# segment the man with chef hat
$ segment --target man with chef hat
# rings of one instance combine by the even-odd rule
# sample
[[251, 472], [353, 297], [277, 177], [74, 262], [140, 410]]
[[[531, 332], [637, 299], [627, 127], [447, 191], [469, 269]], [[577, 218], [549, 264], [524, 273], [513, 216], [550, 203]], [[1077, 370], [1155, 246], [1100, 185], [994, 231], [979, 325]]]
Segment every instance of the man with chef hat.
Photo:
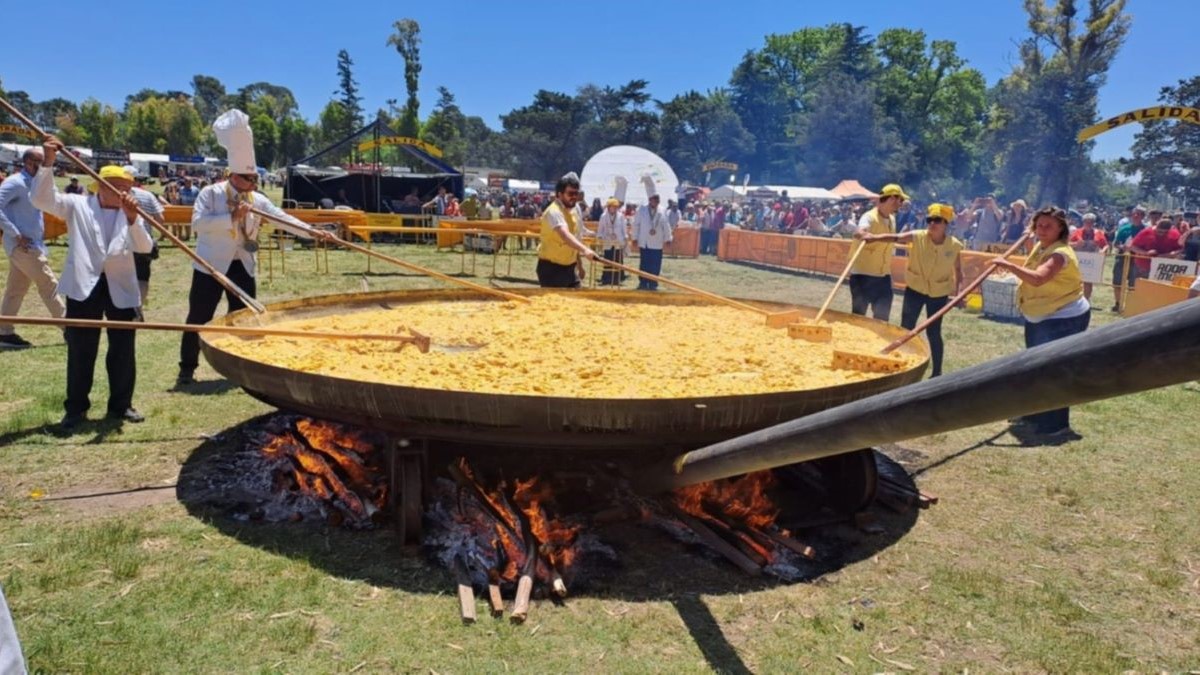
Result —
[[[197, 236], [196, 252], [251, 297], [256, 297], [255, 269], [260, 219], [249, 211], [254, 208], [289, 221], [289, 225], [275, 225], [299, 237], [329, 240], [330, 234], [309, 227], [278, 208], [265, 196], [257, 192], [258, 178], [252, 134], [248, 116], [240, 110], [232, 109], [219, 116], [212, 125], [218, 142], [228, 151], [228, 178], [203, 188], [199, 193], [193, 207], [192, 228]], [[244, 303], [235, 295], [230, 293], [199, 264], [194, 264], [188, 303], [187, 324], [204, 324], [212, 320], [222, 295], [226, 295], [228, 311], [243, 309]], [[199, 335], [188, 331], [182, 337], [177, 387], [192, 384], [199, 359]]]
[[[661, 273], [664, 246], [673, 240], [673, 234], [664, 211], [659, 208], [660, 198], [652, 177], [644, 174], [642, 179], [648, 198], [648, 205], [639, 207], [634, 218], [633, 229], [633, 237], [638, 245], [640, 255], [639, 270], [659, 277]], [[643, 278], [639, 280], [638, 290], [658, 290], [658, 282]]]

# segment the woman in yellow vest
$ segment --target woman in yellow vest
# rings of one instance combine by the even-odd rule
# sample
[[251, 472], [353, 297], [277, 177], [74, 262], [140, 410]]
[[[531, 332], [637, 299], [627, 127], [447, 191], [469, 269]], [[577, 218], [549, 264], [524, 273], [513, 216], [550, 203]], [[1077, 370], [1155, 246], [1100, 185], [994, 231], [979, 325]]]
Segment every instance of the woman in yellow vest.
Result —
[[581, 195], [579, 178], [573, 172], [565, 175], [558, 180], [555, 188], [556, 198], [544, 211], [541, 220], [541, 242], [538, 250], [537, 275], [541, 287], [564, 288], [579, 288], [580, 276], [577, 268], [580, 256], [595, 260], [597, 254], [581, 242], [577, 237], [581, 231], [582, 223], [581, 212], [576, 207]]
[[[877, 243], [865, 243], [851, 271], [849, 282], [853, 313], [865, 316], [867, 308], [871, 308], [873, 318], [886, 322], [890, 320], [890, 313], [893, 296], [891, 277], [891, 264], [894, 246], [877, 239]], [[903, 203], [910, 199], [897, 184], [888, 184], [880, 191], [877, 206], [863, 214], [858, 225], [858, 233], [876, 235], [896, 233], [895, 215]]]
[[[1082, 279], [1075, 253], [1068, 245], [1069, 229], [1066, 211], [1049, 205], [1034, 213], [1032, 224], [1037, 243], [1023, 265], [997, 258], [996, 266], [1010, 271], [1021, 280], [1018, 290], [1019, 308], [1025, 320], [1025, 342], [1028, 349], [1085, 331], [1090, 323], [1090, 305], [1084, 296]], [[1031, 440], [1045, 444], [1065, 442], [1079, 438], [1069, 425], [1069, 407], [1020, 418], [1014, 425], [1014, 431], [1023, 436], [1031, 432], [1035, 435]]]
[[[925, 230], [914, 230], [898, 234], [881, 234], [855, 233], [863, 242], [912, 243], [907, 259], [906, 286], [903, 302], [901, 324], [904, 329], [914, 329], [923, 309], [928, 317], [941, 310], [961, 285], [962, 275], [959, 254], [966, 246], [961, 241], [947, 233], [948, 224], [955, 218], [953, 207], [943, 204], [933, 204], [928, 207]], [[933, 364], [932, 377], [938, 377], [942, 372], [944, 347], [940, 319], [928, 327], [926, 333], [930, 346]]]

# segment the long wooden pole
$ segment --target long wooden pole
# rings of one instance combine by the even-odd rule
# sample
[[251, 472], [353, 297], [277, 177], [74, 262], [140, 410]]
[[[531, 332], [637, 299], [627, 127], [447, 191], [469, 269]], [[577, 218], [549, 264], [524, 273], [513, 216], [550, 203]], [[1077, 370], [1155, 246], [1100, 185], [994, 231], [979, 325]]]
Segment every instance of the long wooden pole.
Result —
[[[882, 349], [880, 353], [885, 354], [895, 350], [921, 333], [951, 310], [986, 279], [996, 268], [996, 258], [985, 267], [985, 269], [976, 278], [956, 295], [949, 300], [946, 305], [907, 333]], [[1006, 258], [1019, 250], [1032, 235], [1032, 231], [1028, 231], [997, 259]]]
[[430, 337], [423, 335], [369, 334], [278, 329], [260, 327], [184, 324], [175, 323], [118, 321], [0, 315], [0, 323], [41, 326], [126, 330], [151, 330], [224, 334], [251, 337], [284, 337], [314, 339], [349, 340], [364, 340], [396, 342], [415, 345], [422, 353], [429, 351]]
[[643, 278], [670, 286], [740, 309], [757, 313], [766, 316], [773, 314], [770, 310], [747, 304], [734, 299], [719, 295], [681, 282], [675, 281], [639, 270], [635, 268], [610, 260], [605, 259], [600, 261], [602, 265], [617, 268]]
[[847, 264], [814, 319], [814, 322], [819, 322], [831, 303], [836, 293], [844, 282], [857, 259], [864, 249], [866, 245], [866, 241], [860, 241], [857, 249], [849, 259]]
[[[337, 244], [364, 254], [437, 279], [469, 288], [479, 292], [492, 295], [513, 301], [524, 302], [530, 302], [529, 298], [498, 289], [485, 286], [452, 276], [387, 255], [331, 235], [329, 240]], [[251, 207], [250, 212], [273, 222], [284, 224], [293, 227], [303, 227], [311, 231], [311, 227], [298, 221], [294, 222], [280, 218], [270, 213]]]
[[[161, 223], [138, 205], [135, 210], [142, 218], [195, 262], [205, 269], [215, 280], [253, 311], [260, 314], [266, 311], [265, 307], [252, 296], [241, 288], [188, 246]], [[104, 179], [82, 159], [64, 147], [58, 150], [85, 173], [100, 184], [114, 192], [121, 192]], [[44, 139], [49, 135], [34, 122], [23, 114], [4, 98], [0, 97], [0, 106]]]

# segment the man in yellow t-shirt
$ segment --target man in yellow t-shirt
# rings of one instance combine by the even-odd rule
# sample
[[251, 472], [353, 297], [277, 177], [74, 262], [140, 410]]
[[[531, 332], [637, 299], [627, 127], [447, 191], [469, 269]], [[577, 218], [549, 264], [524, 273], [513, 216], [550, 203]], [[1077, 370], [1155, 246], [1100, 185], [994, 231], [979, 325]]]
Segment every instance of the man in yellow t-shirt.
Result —
[[[898, 243], [911, 243], [906, 271], [906, 287], [902, 309], [901, 325], [906, 329], [914, 329], [923, 309], [928, 317], [942, 309], [962, 285], [962, 273], [959, 254], [966, 247], [960, 240], [948, 234], [947, 227], [955, 218], [953, 207], [945, 204], [933, 204], [928, 207], [925, 230], [914, 230], [898, 234], [860, 234], [855, 236], [865, 242]], [[942, 374], [944, 344], [941, 333], [941, 318], [929, 325], [926, 334], [930, 345], [932, 361], [932, 378]]]
[[540, 287], [567, 288], [577, 288], [581, 285], [578, 270], [578, 263], [581, 256], [588, 259], [596, 259], [596, 254], [576, 237], [581, 232], [582, 222], [581, 213], [576, 207], [581, 195], [579, 177], [573, 172], [565, 175], [557, 181], [555, 189], [556, 198], [544, 211], [541, 220], [541, 240], [538, 251], [537, 274]]
[[[893, 294], [890, 272], [894, 246], [891, 242], [862, 243], [863, 248], [851, 270], [849, 282], [851, 293], [853, 314], [866, 316], [867, 307], [871, 308], [873, 318], [889, 322]], [[877, 206], [863, 214], [859, 221], [856, 235], [883, 235], [896, 233], [895, 215], [903, 203], [909, 199], [898, 184], [888, 184], [881, 190]]]

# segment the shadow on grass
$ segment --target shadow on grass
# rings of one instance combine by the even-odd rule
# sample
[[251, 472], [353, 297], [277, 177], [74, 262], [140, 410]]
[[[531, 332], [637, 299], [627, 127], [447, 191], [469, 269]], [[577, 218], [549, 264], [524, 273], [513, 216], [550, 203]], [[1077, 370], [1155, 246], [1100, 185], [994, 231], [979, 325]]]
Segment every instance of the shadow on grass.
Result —
[[[99, 445], [113, 440], [114, 434], [119, 434], [126, 423], [122, 420], [103, 418], [89, 419], [70, 429], [65, 429], [57, 422], [43, 424], [25, 429], [10, 431], [0, 435], [0, 448], [23, 441], [31, 437], [46, 436], [58, 439], [67, 439], [90, 434], [89, 439], [76, 441], [76, 445]], [[120, 442], [153, 443], [182, 440], [178, 438], [161, 439], [157, 438], [131, 441], [123, 439], [114, 439]]]
[[181, 385], [177, 383], [167, 390], [168, 392], [199, 396], [208, 396], [224, 394], [230, 391], [239, 390], [241, 387], [226, 379], [197, 381], [191, 384]]
[[[896, 513], [871, 506], [874, 526], [866, 532], [845, 521], [796, 531], [796, 538], [817, 549], [816, 559], [805, 564], [797, 581], [785, 581], [765, 574], [754, 577], [744, 575], [706, 549], [683, 545], [651, 525], [627, 522], [594, 527], [595, 534], [616, 551], [618, 563], [591, 564], [572, 582], [572, 595], [621, 601], [672, 602], [711, 667], [722, 672], [749, 672], [701, 596], [738, 594], [819, 580], [855, 562], [871, 558], [903, 537], [915, 524], [919, 510]], [[335, 576], [420, 594], [442, 595], [454, 587], [451, 574], [425, 556], [421, 547], [403, 547], [390, 527], [371, 531], [353, 531], [315, 523], [271, 523], [246, 521], [244, 504], [236, 505], [235, 495], [223, 495], [217, 468], [230, 454], [246, 447], [246, 432], [261, 425], [262, 418], [254, 418], [199, 445], [186, 461], [179, 476], [177, 496], [191, 514], [244, 544], [302, 561]], [[902, 466], [877, 451], [873, 456], [881, 474], [911, 482]]]

